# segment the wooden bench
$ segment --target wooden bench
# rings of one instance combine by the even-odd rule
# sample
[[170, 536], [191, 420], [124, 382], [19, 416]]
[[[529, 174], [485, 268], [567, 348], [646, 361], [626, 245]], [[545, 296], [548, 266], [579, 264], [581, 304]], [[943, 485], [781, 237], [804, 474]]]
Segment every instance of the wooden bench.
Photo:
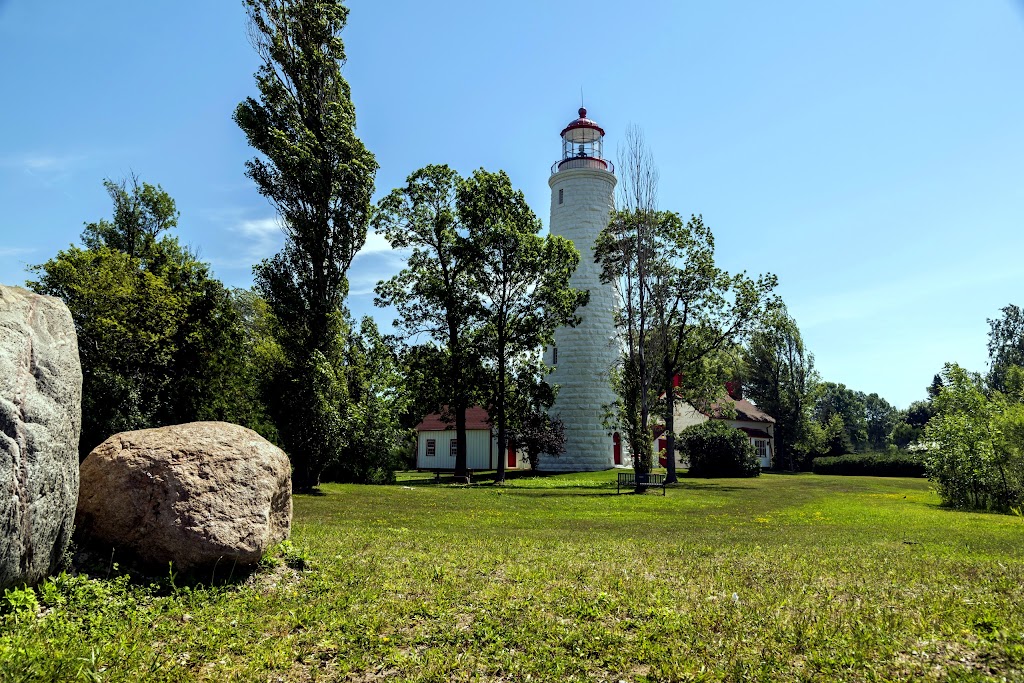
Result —
[[[440, 483], [442, 473], [454, 475], [454, 470], [450, 469], [420, 469], [421, 472], [425, 471], [435, 473], [435, 483]], [[467, 479], [466, 483], [472, 483], [473, 469], [467, 469]]]
[[632, 472], [624, 473], [617, 474], [617, 493], [620, 493], [622, 488], [635, 490], [639, 488], [643, 489], [655, 487], [661, 487], [663, 491], [663, 495], [666, 495], [666, 475], [650, 473], [638, 475]]

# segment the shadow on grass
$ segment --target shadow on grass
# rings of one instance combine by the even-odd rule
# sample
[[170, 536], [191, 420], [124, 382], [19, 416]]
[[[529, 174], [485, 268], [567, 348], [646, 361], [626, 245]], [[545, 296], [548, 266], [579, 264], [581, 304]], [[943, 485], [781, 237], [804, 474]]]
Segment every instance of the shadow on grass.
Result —
[[[539, 484], [536, 488], [540, 489], [573, 488], [604, 488], [615, 485], [614, 481], [597, 483], [593, 485], [582, 484], [577, 480], [567, 480], [563, 483], [550, 483], [546, 480], [566, 474], [565, 472], [541, 472], [512, 470], [505, 473], [505, 482], [514, 484], [518, 482], [526, 483], [535, 482]], [[438, 479], [433, 472], [416, 472], [417, 478], [406, 478], [400, 477], [394, 485], [403, 486], [422, 486], [464, 484], [456, 479], [453, 473], [443, 471]], [[497, 471], [475, 471], [472, 476], [472, 481], [467, 487], [500, 486], [496, 481], [497, 477]]]
[[184, 588], [208, 588], [237, 586], [245, 584], [253, 575], [269, 572], [271, 568], [260, 563], [241, 565], [231, 560], [220, 560], [184, 571], [169, 563], [158, 563], [144, 560], [128, 549], [90, 541], [76, 535], [72, 556], [66, 571], [71, 574], [106, 580], [115, 580], [124, 576], [131, 585], [148, 587], [157, 596], [170, 595]]
[[[625, 487], [618, 491], [616, 480], [559, 479], [569, 473], [584, 477], [589, 473], [537, 472], [527, 471], [506, 471], [504, 487], [496, 482], [497, 472], [491, 471], [473, 473], [472, 484], [466, 485], [456, 481], [452, 473], [442, 473], [439, 480], [432, 473], [426, 472], [416, 479], [399, 479], [397, 485], [411, 487], [421, 487], [441, 485], [462, 485], [468, 488], [493, 488], [512, 494], [523, 494], [538, 495], [544, 493], [555, 495], [600, 496], [638, 493]], [[681, 477], [677, 483], [668, 485], [668, 490], [701, 490], [727, 492], [749, 490], [755, 487], [738, 483], [726, 483], [698, 478]], [[661, 491], [654, 488], [643, 492], [661, 495]], [[587, 490], [595, 493], [572, 493]], [[605, 473], [592, 473], [599, 477]], [[550, 493], [557, 491], [565, 493]]]
[[753, 490], [755, 487], [736, 484], [722, 484], [715, 482], [705, 480], [682, 478], [675, 484], [668, 484], [669, 489], [698, 490], [729, 492], [730, 491]]

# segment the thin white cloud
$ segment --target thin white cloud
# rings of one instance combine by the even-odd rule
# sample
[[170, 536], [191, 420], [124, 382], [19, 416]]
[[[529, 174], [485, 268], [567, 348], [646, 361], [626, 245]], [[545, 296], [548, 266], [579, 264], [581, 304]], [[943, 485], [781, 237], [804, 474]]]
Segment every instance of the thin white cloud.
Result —
[[276, 216], [262, 219], [244, 220], [232, 227], [231, 231], [237, 233], [247, 242], [244, 247], [244, 252], [250, 263], [255, 263], [264, 258], [268, 258], [279, 251], [284, 241], [284, 235], [280, 221]]
[[28, 247], [6, 247], [0, 246], [0, 257], [18, 256], [28, 254], [36, 251], [36, 248]]
[[23, 154], [0, 157], [0, 166], [17, 169], [33, 175], [48, 174], [58, 174], [65, 173], [85, 159], [83, 155], [75, 154], [50, 154], [33, 152]]
[[357, 258], [363, 256], [374, 254], [396, 252], [383, 235], [370, 230], [367, 234], [366, 241], [364, 245], [357, 254]]
[[277, 217], [267, 218], [241, 221], [238, 225], [232, 227], [231, 230], [242, 234], [247, 237], [258, 240], [270, 240], [282, 233], [282, 225]]

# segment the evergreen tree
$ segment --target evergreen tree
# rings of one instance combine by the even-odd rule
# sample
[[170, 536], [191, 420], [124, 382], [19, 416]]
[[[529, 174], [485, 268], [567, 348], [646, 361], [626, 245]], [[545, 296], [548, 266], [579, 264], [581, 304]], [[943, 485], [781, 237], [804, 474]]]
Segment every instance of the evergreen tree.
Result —
[[814, 356], [806, 350], [795, 320], [783, 308], [767, 318], [752, 336], [742, 351], [744, 392], [761, 408], [776, 419], [775, 436], [777, 467], [786, 466], [796, 470], [812, 448], [811, 421], [810, 414], [814, 404], [813, 396], [819, 380], [814, 367]]

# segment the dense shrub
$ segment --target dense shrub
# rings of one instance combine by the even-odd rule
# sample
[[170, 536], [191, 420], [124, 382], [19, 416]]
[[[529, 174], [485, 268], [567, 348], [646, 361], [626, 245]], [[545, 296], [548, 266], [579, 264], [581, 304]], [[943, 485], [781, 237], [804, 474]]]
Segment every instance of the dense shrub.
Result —
[[982, 381], [956, 365], [947, 365], [943, 373], [944, 385], [935, 400], [937, 413], [926, 427], [926, 464], [929, 478], [934, 482], [944, 504], [952, 507], [1009, 511], [1024, 505], [1024, 417], [1018, 400], [995, 391], [991, 399], [986, 395]]
[[689, 427], [680, 432], [676, 442], [679, 449], [689, 460], [689, 472], [690, 476], [711, 477], [755, 477], [761, 474], [760, 462], [746, 434], [718, 420], [710, 420], [701, 424]]
[[926, 473], [922, 458], [912, 453], [900, 452], [889, 453], [885, 452], [853, 454], [840, 456], [815, 458], [811, 469], [815, 474], [905, 477], [923, 477]]

